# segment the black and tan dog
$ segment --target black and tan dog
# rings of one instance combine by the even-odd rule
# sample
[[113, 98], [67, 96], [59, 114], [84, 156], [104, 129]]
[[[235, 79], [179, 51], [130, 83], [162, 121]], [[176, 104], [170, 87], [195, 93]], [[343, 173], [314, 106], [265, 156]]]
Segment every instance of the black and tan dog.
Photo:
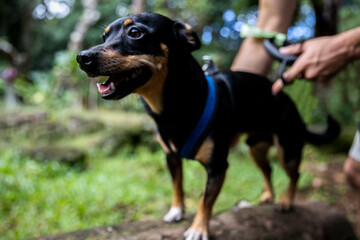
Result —
[[199, 203], [199, 208], [192, 224], [184, 235], [188, 239], [208, 239], [208, 231], [212, 208], [222, 186], [228, 165], [227, 158], [230, 146], [240, 134], [247, 134], [251, 156], [262, 171], [265, 179], [265, 189], [260, 202], [273, 202], [274, 194], [270, 179], [271, 169], [267, 160], [267, 153], [273, 142], [277, 146], [281, 164], [290, 178], [290, 183], [286, 194], [282, 197], [277, 206], [282, 210], [290, 209], [295, 195], [296, 185], [299, 175], [298, 170], [305, 141], [316, 144], [326, 143], [335, 139], [339, 132], [338, 124], [331, 120], [327, 131], [321, 135], [308, 132], [293, 103], [285, 94], [281, 93], [277, 96], [271, 95], [271, 83], [265, 78], [250, 73], [225, 71], [207, 77], [190, 53], [200, 47], [199, 38], [186, 25], [157, 14], [145, 13], [116, 20], [107, 27], [103, 33], [104, 43], [79, 53], [77, 59], [82, 69], [90, 76], [110, 76], [106, 82], [98, 84], [98, 90], [102, 98], [110, 100], [120, 99], [131, 93], [136, 93], [141, 96], [146, 109], [157, 124], [159, 142], [166, 153], [167, 165], [172, 177], [174, 189], [172, 207], [163, 219], [168, 222], [178, 221], [184, 217], [184, 193], [182, 183], [182, 157], [198, 160], [206, 169], [208, 177], [205, 191]]

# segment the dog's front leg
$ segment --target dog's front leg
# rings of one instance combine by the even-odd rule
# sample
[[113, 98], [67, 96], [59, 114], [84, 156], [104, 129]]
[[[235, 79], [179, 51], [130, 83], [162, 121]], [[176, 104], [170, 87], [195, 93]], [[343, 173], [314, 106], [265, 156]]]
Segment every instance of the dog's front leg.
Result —
[[206, 188], [204, 194], [199, 202], [198, 210], [192, 224], [188, 230], [184, 233], [184, 237], [188, 240], [208, 240], [209, 223], [210, 221], [213, 206], [220, 191], [224, 181], [227, 167], [227, 163], [226, 166], [220, 167], [222, 166], [217, 166], [207, 167], [208, 178]]
[[168, 213], [164, 216], [163, 220], [166, 222], [176, 222], [182, 220], [183, 218], [185, 208], [184, 201], [183, 183], [182, 162], [182, 158], [174, 153], [163, 140], [163, 139], [159, 132], [156, 136], [158, 142], [166, 154], [167, 167], [171, 175], [173, 187], [173, 198], [171, 207]]
[[183, 218], [185, 208], [184, 201], [183, 183], [182, 164], [182, 158], [177, 155], [173, 153], [168, 153], [166, 157], [168, 169], [170, 173], [172, 178], [173, 188], [173, 198], [171, 207], [169, 211], [164, 217], [164, 221], [167, 222], [176, 222], [182, 220]]

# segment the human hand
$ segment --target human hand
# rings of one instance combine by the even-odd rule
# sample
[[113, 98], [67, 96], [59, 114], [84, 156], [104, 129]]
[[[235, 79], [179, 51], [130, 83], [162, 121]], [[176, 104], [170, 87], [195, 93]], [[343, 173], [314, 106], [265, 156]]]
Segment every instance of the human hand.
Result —
[[[279, 50], [281, 54], [300, 55], [294, 63], [289, 69], [289, 70], [283, 73], [283, 77], [286, 82], [291, 83], [295, 78], [301, 79], [303, 78], [320, 82], [328, 81], [334, 75], [343, 67], [348, 63], [350, 56], [348, 47], [340, 34], [335, 36], [314, 38], [304, 42], [280, 48]], [[277, 79], [274, 83], [272, 89], [273, 94], [276, 95], [284, 86], [284, 85], [281, 79]]]

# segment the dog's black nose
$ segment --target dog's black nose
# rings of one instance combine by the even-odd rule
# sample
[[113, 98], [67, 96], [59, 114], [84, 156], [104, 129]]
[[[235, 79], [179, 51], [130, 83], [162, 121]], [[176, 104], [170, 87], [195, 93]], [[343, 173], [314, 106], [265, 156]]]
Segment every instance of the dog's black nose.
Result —
[[79, 64], [81, 69], [85, 71], [88, 75], [97, 75], [97, 71], [98, 53], [91, 50], [86, 50], [79, 52], [79, 54], [77, 56], [77, 61]]
[[91, 66], [91, 65], [95, 64], [96, 61], [98, 56], [98, 53], [89, 50], [85, 50], [80, 52], [79, 53], [77, 56], [77, 62], [81, 65], [87, 67]]

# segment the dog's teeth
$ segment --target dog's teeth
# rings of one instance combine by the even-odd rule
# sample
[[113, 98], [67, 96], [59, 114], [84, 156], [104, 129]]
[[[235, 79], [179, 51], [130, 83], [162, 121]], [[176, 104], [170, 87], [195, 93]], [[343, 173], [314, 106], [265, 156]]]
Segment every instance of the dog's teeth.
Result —
[[115, 90], [115, 86], [113, 82], [111, 82], [111, 90]]

